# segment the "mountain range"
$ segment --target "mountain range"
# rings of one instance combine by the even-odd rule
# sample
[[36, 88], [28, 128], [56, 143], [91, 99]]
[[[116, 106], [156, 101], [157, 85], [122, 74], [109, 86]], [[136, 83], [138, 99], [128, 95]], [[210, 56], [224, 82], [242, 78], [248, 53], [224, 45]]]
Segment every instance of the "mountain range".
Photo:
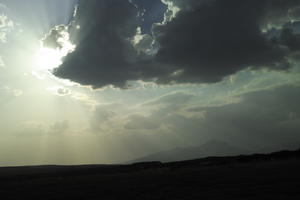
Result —
[[243, 149], [219, 140], [210, 140], [208, 142], [198, 146], [184, 147], [159, 152], [135, 159], [128, 163], [143, 162], [159, 161], [162, 162], [171, 162], [175, 161], [188, 160], [213, 156], [231, 156], [244, 154], [248, 154], [253, 153], [248, 150], [244, 149]]

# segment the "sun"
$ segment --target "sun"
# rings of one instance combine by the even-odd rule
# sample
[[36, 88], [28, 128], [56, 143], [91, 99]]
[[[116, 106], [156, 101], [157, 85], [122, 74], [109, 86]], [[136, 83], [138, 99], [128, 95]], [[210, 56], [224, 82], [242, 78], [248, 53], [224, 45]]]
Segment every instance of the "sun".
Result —
[[58, 67], [62, 64], [62, 58], [65, 56], [63, 52], [60, 52], [62, 51], [58, 49], [54, 49], [42, 47], [37, 51], [35, 58], [36, 66], [41, 70], [51, 70]]

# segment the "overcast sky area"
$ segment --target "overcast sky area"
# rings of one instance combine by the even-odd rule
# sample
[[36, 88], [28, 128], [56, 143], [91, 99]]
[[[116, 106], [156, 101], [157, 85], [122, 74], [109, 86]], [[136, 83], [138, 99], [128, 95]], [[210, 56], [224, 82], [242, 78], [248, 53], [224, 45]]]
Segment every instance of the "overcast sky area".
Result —
[[153, 153], [178, 147], [198, 146], [212, 140], [219, 140], [235, 146], [255, 152], [300, 148], [300, 0], [111, 0], [0, 0], [0, 165], [75, 164], [100, 163], [120, 163]]

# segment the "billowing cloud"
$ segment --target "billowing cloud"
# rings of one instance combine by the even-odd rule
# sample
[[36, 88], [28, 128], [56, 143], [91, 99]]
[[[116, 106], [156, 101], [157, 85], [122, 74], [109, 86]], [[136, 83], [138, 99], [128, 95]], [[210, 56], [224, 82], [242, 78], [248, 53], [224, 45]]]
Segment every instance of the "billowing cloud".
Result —
[[63, 25], [59, 25], [61, 26], [57, 26], [52, 29], [49, 34], [47, 34], [45, 38], [42, 40], [44, 47], [49, 48], [58, 49], [62, 49], [65, 44], [65, 41], [69, 40], [69, 35], [67, 29], [67, 27]]
[[[126, 81], [132, 79], [136, 79], [137, 76], [135, 71], [136, 53], [130, 39], [136, 34], [137, 22], [137, 10], [135, 6], [127, 1], [122, 0], [106, 1], [99, 1], [93, 0], [91, 1], [80, 1], [77, 10], [73, 25], [74, 29], [71, 28], [71, 38], [77, 46], [75, 51], [66, 57], [62, 66], [55, 71], [55, 75], [64, 78], [68, 78], [83, 84], [92, 85], [95, 87], [101, 87], [110, 84], [118, 86], [124, 86]], [[80, 25], [80, 28], [75, 28]]]
[[[297, 24], [299, 20], [299, 10], [300, 2], [296, 0], [249, 0], [245, 1], [233, 0], [224, 1], [220, 0], [190, 0], [186, 1], [180, 0], [165, 0], [161, 2], [168, 5], [164, 22], [153, 24], [152, 33], [142, 33], [140, 25], [141, 9], [129, 1], [120, 0], [84, 1], [80, 0], [73, 20], [69, 25], [68, 29], [72, 43], [76, 44], [76, 50], [65, 57], [63, 64], [53, 72], [56, 76], [78, 82], [84, 85], [91, 85], [96, 88], [112, 85], [123, 88], [127, 87], [127, 83], [132, 80], [155, 81], [162, 84], [179, 83], [203, 83], [218, 82], [227, 76], [249, 67], [253, 69], [264, 68], [286, 70], [292, 67], [291, 57], [298, 54], [300, 47], [300, 36], [293, 24]], [[45, 40], [56, 47], [60, 46], [56, 38], [60, 34], [54, 29]], [[155, 1], [155, 6], [160, 6]]]
[[135, 4], [139, 10], [140, 22], [141, 30], [143, 34], [151, 34], [152, 30], [152, 26], [154, 23], [158, 23], [162, 22], [164, 18], [164, 14], [167, 8], [167, 6], [160, 1], [162, 0], [150, 0], [152, 1], [146, 0], [131, 0], [131, 2]]
[[[283, 41], [279, 39], [269, 39], [268, 33], [263, 32], [264, 27], [276, 22], [280, 22], [288, 16], [288, 11], [292, 8], [299, 5], [300, 1], [286, 1], [282, 0], [274, 1], [266, 0], [242, 1], [234, 0], [224, 1], [220, 0], [210, 1], [178, 1], [173, 1], [181, 10], [171, 22], [156, 27], [155, 30], [160, 47], [156, 56], [159, 61], [172, 66], [176, 66], [183, 71], [179, 76], [170, 76], [167, 80], [165, 77], [160, 81], [167, 82], [175, 79], [179, 82], [216, 82], [222, 80], [223, 77], [234, 73], [242, 69], [249, 67], [268, 67], [272, 69], [280, 68], [286, 69], [290, 67], [289, 62], [286, 58], [291, 51], [299, 51], [298, 47], [293, 49]], [[289, 37], [295, 37], [292, 32]]]

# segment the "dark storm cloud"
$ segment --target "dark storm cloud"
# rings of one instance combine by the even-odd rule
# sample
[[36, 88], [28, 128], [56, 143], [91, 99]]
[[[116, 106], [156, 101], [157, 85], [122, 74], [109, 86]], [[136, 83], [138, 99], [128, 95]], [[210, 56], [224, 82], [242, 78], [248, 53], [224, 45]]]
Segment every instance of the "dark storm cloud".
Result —
[[[111, 85], [119, 87], [126, 87], [126, 82], [130, 80], [155, 80], [159, 83], [167, 84], [177, 82], [189, 83], [194, 82], [217, 82], [226, 76], [248, 67], [258, 68], [265, 67], [272, 69], [287, 69], [291, 67], [289, 56], [299, 50], [298, 40], [299, 36], [289, 29], [280, 30], [288, 22], [298, 20], [300, 1], [296, 0], [224, 0], [190, 0], [186, 1], [178, 0], [172, 0], [181, 10], [172, 21], [153, 26], [153, 38], [155, 42], [151, 45], [151, 36], [144, 36], [148, 41], [135, 44], [132, 42], [135, 38], [139, 24], [138, 15], [139, 11], [136, 6], [124, 0], [91, 0], [89, 1], [80, 1], [76, 15], [70, 33], [71, 38], [77, 46], [76, 50], [65, 58], [64, 64], [55, 70], [54, 74], [59, 77], [73, 80], [85, 85], [91, 85], [95, 88]], [[270, 27], [277, 29], [278, 34], [272, 38], [268, 31]], [[150, 54], [145, 53], [144, 43], [151, 49]], [[76, 25], [80, 25], [80, 29], [75, 29]], [[169, 3], [171, 0], [164, 0]]]
[[[300, 4], [300, 1], [287, 0], [251, 0], [247, 1], [231, 0], [226, 1], [218, 0], [213, 1], [199, 2], [202, 5], [197, 7], [195, 1], [188, 1], [194, 3], [194, 7], [190, 6], [189, 8], [184, 7], [177, 17], [168, 24], [156, 27], [157, 40], [160, 44], [160, 48], [157, 54], [157, 59], [161, 62], [184, 69], [183, 75], [179, 76], [177, 81], [184, 82], [213, 82], [220, 81], [223, 77], [234, 73], [249, 66], [256, 67], [266, 66], [272, 68], [285, 68], [289, 67], [286, 58], [290, 51], [295, 51], [300, 49], [290, 49], [283, 45], [280, 40], [278, 43], [268, 39], [267, 34], [262, 33], [262, 29], [266, 26], [275, 23], [281, 23], [287, 16], [290, 9]], [[185, 5], [183, 1], [178, 1], [180, 5]]]
[[280, 37], [280, 42], [288, 47], [291, 51], [295, 51], [297, 52], [300, 48], [300, 34], [294, 34], [292, 29], [286, 28], [284, 29], [283, 29], [281, 34]]
[[135, 6], [127, 1], [121, 0], [91, 0], [87, 1], [80, 1], [78, 7], [74, 26], [80, 25], [80, 29], [74, 29], [70, 37], [77, 41], [77, 35], [80, 36], [76, 50], [65, 58], [63, 65], [55, 71], [55, 75], [64, 78], [68, 78], [83, 84], [92, 85], [95, 87], [101, 87], [110, 84], [117, 86], [122, 87], [128, 79], [136, 79], [135, 68], [136, 53], [131, 43], [130, 39], [135, 35], [137, 26], [137, 10]]
[[296, 7], [298, 8], [291, 9], [289, 13], [289, 15], [290, 17], [295, 19], [298, 20], [300, 19], [300, 7]]
[[161, 0], [132, 0], [132, 4], [133, 2], [138, 7], [141, 16], [140, 21], [142, 32], [143, 34], [148, 33], [146, 34], [151, 34], [151, 28], [153, 24], [153, 23], [157, 23], [162, 22], [164, 18], [164, 14], [167, 8], [166, 5], [161, 2]]

